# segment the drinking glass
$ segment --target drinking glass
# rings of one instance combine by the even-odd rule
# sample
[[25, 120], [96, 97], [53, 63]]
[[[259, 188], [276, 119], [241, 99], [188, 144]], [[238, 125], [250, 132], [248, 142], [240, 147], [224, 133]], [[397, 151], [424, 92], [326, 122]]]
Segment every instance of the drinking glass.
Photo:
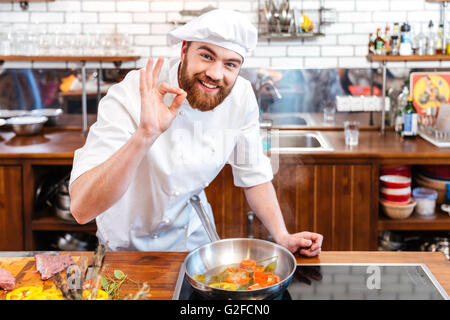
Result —
[[334, 123], [335, 119], [335, 114], [336, 110], [334, 106], [326, 106], [328, 107], [324, 107], [323, 111], [324, 117], [324, 122], [327, 123]]
[[359, 121], [345, 121], [344, 123], [345, 143], [347, 146], [357, 146], [359, 141], [359, 125], [360, 125]]

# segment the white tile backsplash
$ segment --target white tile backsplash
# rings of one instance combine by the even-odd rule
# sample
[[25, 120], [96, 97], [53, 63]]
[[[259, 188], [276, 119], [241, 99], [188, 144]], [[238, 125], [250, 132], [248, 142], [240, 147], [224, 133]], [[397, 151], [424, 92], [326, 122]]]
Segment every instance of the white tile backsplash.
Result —
[[[131, 36], [133, 50], [143, 57], [133, 65], [145, 65], [145, 61], [150, 55], [172, 57], [179, 56], [180, 46], [171, 47], [167, 43], [167, 33], [175, 27], [173, 23], [181, 20], [180, 10], [200, 10], [208, 6], [240, 10], [255, 24], [258, 20], [257, 9], [259, 3], [263, 4], [265, 0], [88, 0], [58, 0], [53, 2], [37, 3], [30, 3], [27, 11], [22, 10], [18, 3], [0, 3], [0, 25], [5, 25], [14, 29], [36, 23], [46, 26], [48, 30], [64, 28], [65, 24], [77, 25], [76, 32], [106, 34], [116, 32], [126, 33]], [[406, 19], [418, 29], [432, 19], [437, 26], [440, 16], [440, 6], [436, 3], [428, 3], [423, 0], [322, 0], [325, 8], [334, 8], [336, 20], [334, 24], [323, 26], [324, 37], [301, 40], [260, 40], [254, 53], [245, 59], [244, 67], [302, 68], [361, 68], [371, 66], [365, 59], [369, 32], [375, 33], [378, 27], [382, 28], [394, 22], [403, 23]], [[318, 7], [319, 0], [290, 0], [292, 8], [314, 9]], [[424, 62], [402, 64], [409, 67], [427, 67], [442, 66], [442, 63]]]

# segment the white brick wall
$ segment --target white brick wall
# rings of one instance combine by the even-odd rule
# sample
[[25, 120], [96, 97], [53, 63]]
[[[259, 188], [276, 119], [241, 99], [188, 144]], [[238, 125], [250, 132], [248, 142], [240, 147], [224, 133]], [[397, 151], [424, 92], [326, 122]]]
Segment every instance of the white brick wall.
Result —
[[[258, 20], [257, 12], [258, 4], [265, 0], [90, 0], [58, 0], [53, 2], [43, 3], [30, 2], [28, 11], [23, 11], [17, 3], [0, 3], [0, 25], [17, 29], [38, 24], [47, 30], [63, 30], [66, 24], [71, 24], [75, 32], [106, 34], [116, 32], [128, 33], [132, 41], [132, 46], [136, 53], [143, 56], [138, 62], [138, 66], [144, 66], [146, 57], [162, 55], [169, 57], [179, 56], [179, 47], [168, 47], [166, 34], [175, 27], [171, 22], [180, 20], [180, 10], [199, 10], [209, 6], [241, 10], [255, 24]], [[387, 23], [410, 21], [416, 31], [426, 25], [431, 18], [437, 26], [440, 17], [439, 4], [427, 3], [423, 0], [323, 0], [324, 6], [335, 9], [336, 20], [334, 24], [324, 26], [322, 30], [327, 36], [314, 39], [296, 40], [260, 40], [254, 53], [246, 59], [244, 67], [303, 68], [362, 68], [371, 66], [366, 60], [368, 33], [375, 32], [377, 27], [384, 28]], [[303, 9], [316, 9], [320, 0], [291, 0], [291, 7]], [[409, 63], [408, 66], [432, 66], [437, 63]]]

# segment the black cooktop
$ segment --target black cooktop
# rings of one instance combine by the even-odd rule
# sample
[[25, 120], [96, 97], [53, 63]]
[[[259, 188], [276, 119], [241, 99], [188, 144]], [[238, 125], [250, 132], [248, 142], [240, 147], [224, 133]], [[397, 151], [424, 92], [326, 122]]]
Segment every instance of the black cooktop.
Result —
[[[298, 264], [291, 282], [287, 289], [281, 295], [271, 298], [277, 300], [449, 300], [448, 296], [425, 264]], [[175, 300], [205, 300], [203, 296], [192, 289], [185, 275], [184, 263], [180, 271], [173, 298]]]

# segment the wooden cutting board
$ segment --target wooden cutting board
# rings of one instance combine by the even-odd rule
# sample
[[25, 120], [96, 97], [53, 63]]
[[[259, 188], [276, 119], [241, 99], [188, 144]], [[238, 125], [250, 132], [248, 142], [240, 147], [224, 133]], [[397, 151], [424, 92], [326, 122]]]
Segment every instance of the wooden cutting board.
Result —
[[[43, 288], [43, 290], [49, 289], [55, 287], [51, 278], [45, 281], [41, 280], [41, 276], [39, 272], [37, 272], [36, 265], [34, 257], [5, 257], [0, 259], [0, 267], [10, 272], [16, 279], [15, 289], [26, 286], [39, 286]], [[5, 300], [7, 292], [0, 288], [0, 300]], [[72, 256], [76, 264], [80, 257]]]

